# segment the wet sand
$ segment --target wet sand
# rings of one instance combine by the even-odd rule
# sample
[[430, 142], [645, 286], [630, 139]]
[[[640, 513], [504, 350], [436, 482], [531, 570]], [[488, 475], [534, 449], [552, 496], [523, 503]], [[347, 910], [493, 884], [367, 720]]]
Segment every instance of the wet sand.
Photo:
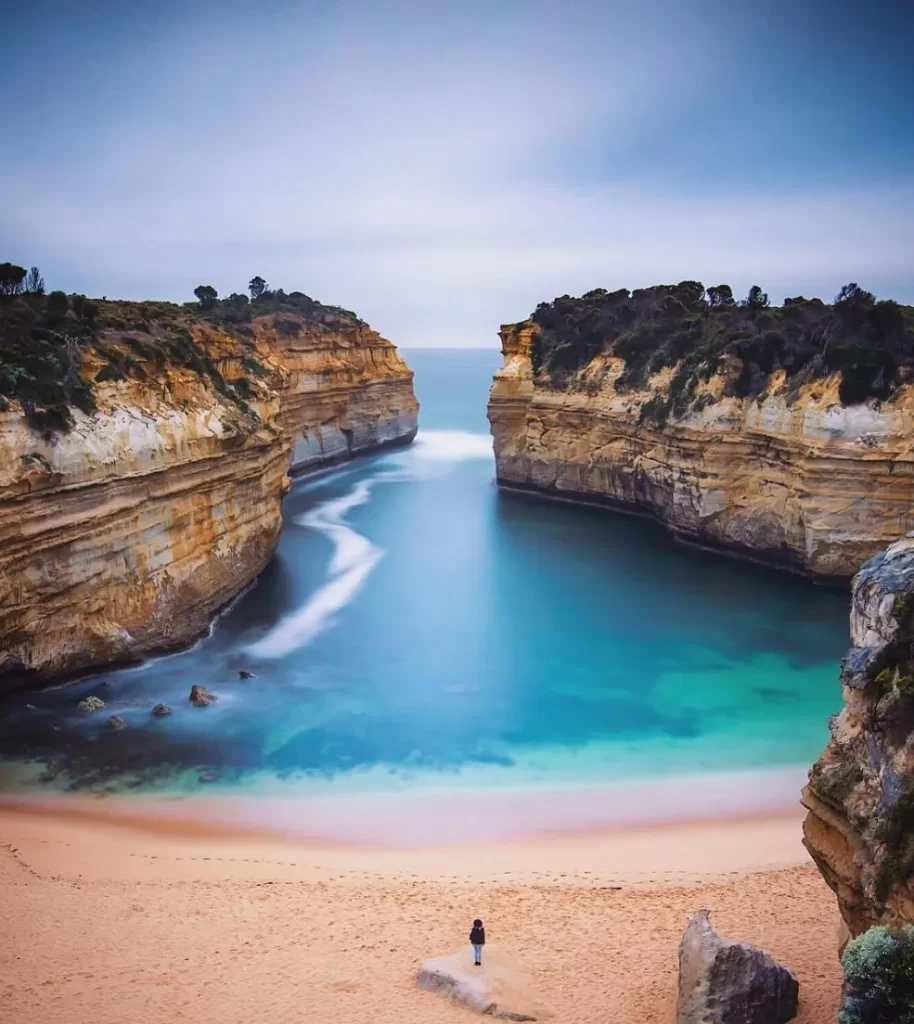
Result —
[[134, 1024], [332, 1021], [336, 1024], [432, 1024], [472, 1020], [472, 1014], [414, 986], [415, 972], [424, 958], [461, 949], [473, 916], [484, 917], [490, 942], [532, 979], [537, 1003], [548, 1007], [555, 1022], [667, 1023], [675, 1020], [678, 939], [690, 913], [704, 905], [723, 934], [758, 943], [795, 969], [801, 981], [800, 1024], [821, 1024], [834, 1019], [840, 987], [834, 899], [800, 845], [800, 811], [753, 818], [630, 827], [464, 845], [396, 847], [274, 837], [193, 818], [163, 817], [150, 804], [128, 823], [112, 801], [42, 803], [0, 809], [0, 1019], [9, 1024]]

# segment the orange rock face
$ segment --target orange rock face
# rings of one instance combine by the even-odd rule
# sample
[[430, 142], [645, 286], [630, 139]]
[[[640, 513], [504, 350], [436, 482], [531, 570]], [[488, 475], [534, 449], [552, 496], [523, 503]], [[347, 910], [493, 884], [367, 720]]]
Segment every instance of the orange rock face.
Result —
[[[277, 333], [274, 316], [255, 319], [243, 336], [189, 316], [183, 325], [209, 363], [209, 372], [138, 356], [135, 373], [93, 385], [98, 408], [90, 416], [74, 410], [74, 428], [46, 437], [32, 430], [16, 405], [0, 414], [0, 687], [23, 685], [184, 645], [206, 630], [214, 613], [254, 579], [272, 555], [281, 530], [281, 505], [295, 451], [297, 466], [311, 466], [390, 443], [410, 441], [415, 432], [417, 407], [412, 390], [412, 375], [393, 346], [351, 316], [326, 324], [284, 316], [288, 336]], [[83, 374], [92, 379], [102, 365], [97, 351], [86, 357]], [[133, 332], [136, 350], [165, 332], [153, 324], [150, 335]], [[102, 339], [111, 348], [123, 347], [129, 335], [109, 331]]]
[[703, 384], [693, 410], [658, 427], [641, 414], [645, 404], [666, 393], [672, 370], [660, 371], [641, 391], [620, 391], [614, 386], [625, 364], [613, 356], [599, 356], [556, 388], [534, 376], [530, 356], [531, 339], [540, 328], [530, 321], [501, 328], [504, 366], [494, 379], [489, 406], [499, 483], [570, 499], [598, 501], [619, 509], [649, 513], [684, 538], [814, 576], [849, 579], [865, 560], [914, 527], [914, 389], [908, 387], [890, 403], [844, 407], [837, 399], [837, 379], [813, 381], [789, 396], [783, 377], [774, 379], [761, 399], [723, 397], [723, 379], [714, 377]]

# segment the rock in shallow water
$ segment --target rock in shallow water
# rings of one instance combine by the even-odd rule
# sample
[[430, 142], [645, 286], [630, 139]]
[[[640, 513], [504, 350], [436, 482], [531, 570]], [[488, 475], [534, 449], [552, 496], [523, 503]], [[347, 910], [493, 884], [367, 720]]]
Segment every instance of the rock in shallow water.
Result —
[[85, 712], [92, 712], [103, 709], [105, 706], [105, 702], [99, 697], [93, 695], [85, 698], [78, 703], [79, 709]]
[[118, 715], [113, 715], [108, 719], [106, 724], [108, 729], [114, 731], [124, 730], [127, 726], [127, 723], [125, 719]]
[[210, 692], [204, 686], [195, 684], [191, 688], [189, 699], [192, 704], [199, 707], [207, 706], [213, 703], [217, 700], [217, 696]]
[[708, 910], [700, 910], [692, 916], [683, 934], [679, 949], [679, 992], [677, 1010], [677, 1024], [783, 1024], [797, 1016], [799, 983], [792, 971], [779, 963], [764, 951], [747, 943], [731, 941], [720, 936], [710, 925]]
[[163, 703], [157, 703], [152, 710], [152, 714], [156, 716], [166, 716], [172, 713], [171, 707]]

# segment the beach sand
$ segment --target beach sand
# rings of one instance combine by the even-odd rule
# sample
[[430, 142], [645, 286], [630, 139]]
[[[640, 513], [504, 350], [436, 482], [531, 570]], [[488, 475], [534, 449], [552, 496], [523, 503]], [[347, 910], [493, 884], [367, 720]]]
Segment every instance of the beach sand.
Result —
[[690, 913], [704, 905], [721, 933], [760, 944], [795, 970], [801, 982], [800, 1024], [826, 1024], [835, 1018], [840, 986], [834, 899], [800, 845], [800, 812], [750, 819], [658, 825], [444, 848], [374, 848], [219, 831], [202, 822], [165, 820], [151, 812], [125, 825], [104, 801], [0, 808], [0, 1019], [6, 1024], [238, 1024], [331, 1021], [335, 1024], [433, 1024], [473, 1020], [473, 1014], [415, 986], [415, 973], [423, 959], [463, 948], [474, 916], [485, 919], [492, 958], [502, 955], [529, 976], [536, 1004], [548, 1008], [555, 1023], [670, 1024], [675, 1020], [678, 940]]

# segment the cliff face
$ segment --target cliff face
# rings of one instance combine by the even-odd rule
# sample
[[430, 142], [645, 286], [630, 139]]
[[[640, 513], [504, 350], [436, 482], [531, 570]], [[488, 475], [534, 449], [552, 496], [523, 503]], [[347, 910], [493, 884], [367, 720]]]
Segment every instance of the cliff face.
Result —
[[281, 332], [266, 324], [261, 327], [263, 337], [286, 371], [282, 395], [281, 424], [293, 442], [292, 469], [300, 470], [355, 455], [383, 446], [411, 441], [416, 434], [418, 405], [413, 393], [412, 374], [395, 347], [362, 322], [342, 319], [314, 328], [303, 324], [299, 333]]
[[844, 707], [831, 724], [831, 740], [812, 770], [802, 800], [809, 811], [804, 826], [805, 844], [837, 897], [841, 912], [853, 936], [874, 924], [914, 923], [914, 537], [898, 541], [866, 563], [854, 581], [851, 616], [851, 647], [842, 664]]
[[684, 538], [822, 577], [850, 577], [868, 557], [914, 526], [914, 390], [905, 387], [879, 406], [873, 403], [844, 406], [839, 399], [840, 375], [796, 381], [775, 370], [762, 395], [735, 397], [729, 382], [739, 374], [739, 363], [725, 354], [711, 371], [692, 382], [687, 407], [669, 410], [679, 374], [675, 367], [662, 367], [632, 385], [630, 364], [607, 349], [591, 356], [581, 368], [553, 377], [532, 367], [543, 342], [543, 330], [533, 320], [501, 328], [504, 366], [494, 379], [489, 407], [499, 483], [559, 496], [602, 502], [624, 510], [649, 513]]
[[324, 310], [318, 314], [253, 317], [239, 327], [217, 324], [185, 312], [140, 324], [119, 316], [80, 345], [78, 374], [91, 385], [92, 410], [70, 409], [70, 429], [42, 429], [42, 412], [0, 399], [0, 687], [23, 685], [187, 644], [206, 630], [214, 613], [255, 578], [272, 555], [281, 527], [281, 505], [291, 465], [312, 466], [388, 443], [410, 441], [415, 432], [417, 407], [412, 391], [412, 376], [393, 346], [352, 317]]

